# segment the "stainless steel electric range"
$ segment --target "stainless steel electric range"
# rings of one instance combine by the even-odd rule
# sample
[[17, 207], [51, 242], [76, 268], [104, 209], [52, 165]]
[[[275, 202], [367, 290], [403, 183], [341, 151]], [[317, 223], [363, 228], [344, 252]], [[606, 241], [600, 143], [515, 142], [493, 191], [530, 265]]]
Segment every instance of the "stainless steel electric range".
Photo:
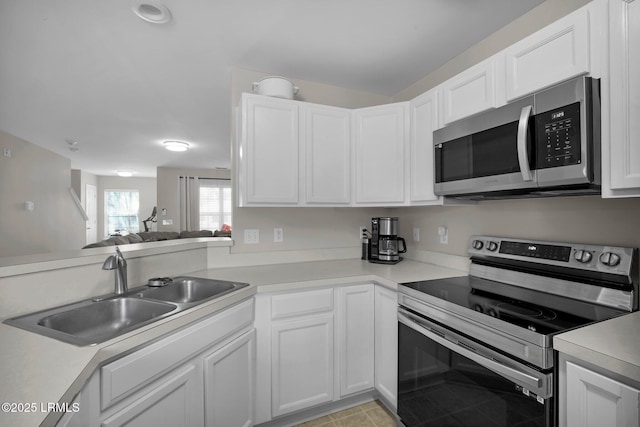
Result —
[[399, 289], [398, 415], [405, 426], [552, 426], [556, 424], [555, 401], [556, 387], [553, 336], [559, 333], [638, 310], [638, 252], [637, 248], [547, 242], [480, 236], [473, 236], [468, 247], [471, 263], [469, 276], [400, 284]]

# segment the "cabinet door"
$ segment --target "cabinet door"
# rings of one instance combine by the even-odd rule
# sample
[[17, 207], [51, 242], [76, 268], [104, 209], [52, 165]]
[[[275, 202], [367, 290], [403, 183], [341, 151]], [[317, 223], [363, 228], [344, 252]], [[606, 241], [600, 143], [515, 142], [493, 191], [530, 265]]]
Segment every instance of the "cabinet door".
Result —
[[372, 283], [362, 285], [342, 287], [338, 289], [338, 302], [339, 312], [337, 322], [339, 344], [340, 376], [340, 395], [344, 396], [354, 393], [374, 388], [374, 287]]
[[238, 156], [241, 183], [237, 186], [245, 193], [238, 198], [241, 205], [246, 204], [268, 205], [273, 204], [298, 204], [299, 182], [298, 168], [299, 162], [298, 154], [299, 132], [298, 113], [299, 105], [295, 101], [245, 94], [243, 100], [242, 134]]
[[201, 370], [197, 369], [194, 364], [190, 364], [163, 378], [151, 389], [153, 390], [128, 404], [121, 410], [103, 420], [101, 426], [108, 427], [124, 426], [131, 427], [166, 426], [197, 426], [202, 425], [202, 413], [203, 415], [201, 392]]
[[357, 204], [363, 204], [394, 205], [403, 204], [405, 200], [405, 176], [406, 148], [405, 140], [408, 136], [408, 103], [399, 103], [360, 109], [355, 111], [355, 153], [356, 193], [355, 200]]
[[433, 203], [441, 199], [434, 194], [434, 158], [433, 131], [437, 129], [437, 91], [433, 90], [421, 95], [410, 102], [411, 125], [410, 146], [410, 198], [411, 204], [425, 204], [424, 202]]
[[204, 358], [204, 388], [205, 426], [236, 427], [248, 427], [254, 424], [253, 410], [254, 404], [255, 331], [250, 331]]
[[397, 389], [398, 343], [397, 298], [397, 293], [381, 286], [375, 286], [375, 386], [377, 390], [392, 407], [397, 408]]
[[640, 391], [570, 362], [566, 362], [566, 374], [567, 390], [566, 394], [567, 408], [567, 427], [595, 427], [608, 426], [612, 427], [633, 426], [638, 426], [640, 421], [639, 411]]
[[640, 114], [640, 81], [638, 77], [640, 73], [640, 1], [613, 0], [609, 3], [610, 31], [610, 112], [609, 116], [610, 138], [610, 186], [612, 190], [622, 190], [619, 195], [640, 196], [640, 122], [638, 118]]
[[333, 314], [325, 315], [273, 324], [272, 329], [272, 416], [278, 416], [333, 400], [334, 355]]
[[589, 32], [589, 13], [586, 7], [570, 14], [515, 44], [505, 50], [506, 76], [506, 92], [507, 100], [513, 100], [568, 79], [589, 72], [590, 45]]
[[304, 155], [305, 195], [305, 202], [312, 204], [346, 204], [350, 203], [351, 141], [351, 111], [347, 109], [309, 104], [304, 104], [304, 137], [305, 151]]
[[466, 70], [445, 82], [440, 86], [442, 95], [441, 100], [442, 116], [443, 124], [448, 124], [466, 117], [497, 107], [497, 102], [495, 78], [495, 63], [500, 59], [492, 57]]

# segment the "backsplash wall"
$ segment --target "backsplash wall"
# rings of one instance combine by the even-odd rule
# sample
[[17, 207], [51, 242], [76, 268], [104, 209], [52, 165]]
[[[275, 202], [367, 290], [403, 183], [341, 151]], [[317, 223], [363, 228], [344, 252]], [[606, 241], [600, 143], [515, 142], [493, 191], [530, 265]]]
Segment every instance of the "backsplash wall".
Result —
[[[399, 217], [400, 233], [407, 241], [409, 252], [429, 251], [466, 256], [469, 240], [472, 235], [486, 235], [562, 242], [603, 244], [636, 247], [640, 247], [640, 199], [604, 199], [594, 196], [547, 198], [480, 202], [474, 205], [460, 206], [444, 206], [399, 208], [391, 211], [392, 215]], [[437, 230], [441, 225], [448, 229], [448, 244], [440, 244]], [[414, 242], [412, 236], [414, 226], [420, 228], [420, 242]]]

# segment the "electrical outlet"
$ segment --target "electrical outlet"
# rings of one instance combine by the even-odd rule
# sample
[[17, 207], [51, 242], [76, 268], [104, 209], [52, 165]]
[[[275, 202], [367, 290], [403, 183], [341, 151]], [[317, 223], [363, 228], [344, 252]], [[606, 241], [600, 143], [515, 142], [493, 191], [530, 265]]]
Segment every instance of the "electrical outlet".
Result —
[[446, 227], [440, 226], [442, 227], [438, 227], [438, 234], [440, 238], [440, 243], [443, 244], [448, 244], [448, 231]]
[[358, 238], [361, 239], [363, 237], [364, 231], [366, 228], [366, 227], [361, 225], [360, 227], [359, 225], [359, 233]]
[[419, 242], [420, 240], [420, 230], [418, 227], [414, 227], [413, 230], [413, 241], [415, 242]]
[[283, 228], [274, 228], [274, 234], [273, 241], [276, 242], [283, 242], [284, 237], [283, 234]]
[[8, 157], [7, 158], [11, 157], [11, 152], [10, 148], [5, 148], [4, 147], [3, 152], [4, 157]]
[[165, 219], [167, 220], [162, 220], [162, 225], [173, 225], [173, 220], [171, 219]]
[[255, 244], [259, 243], [259, 230], [257, 229], [245, 229], [244, 232], [244, 243], [247, 244]]

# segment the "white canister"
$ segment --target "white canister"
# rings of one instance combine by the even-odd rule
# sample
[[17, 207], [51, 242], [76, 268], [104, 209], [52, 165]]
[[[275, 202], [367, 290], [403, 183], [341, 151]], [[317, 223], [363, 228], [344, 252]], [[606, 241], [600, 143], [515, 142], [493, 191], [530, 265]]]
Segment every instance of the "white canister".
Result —
[[300, 89], [292, 84], [293, 83], [283, 77], [275, 76], [270, 76], [262, 79], [258, 82], [254, 82], [251, 89], [257, 94], [286, 99], [293, 99]]

